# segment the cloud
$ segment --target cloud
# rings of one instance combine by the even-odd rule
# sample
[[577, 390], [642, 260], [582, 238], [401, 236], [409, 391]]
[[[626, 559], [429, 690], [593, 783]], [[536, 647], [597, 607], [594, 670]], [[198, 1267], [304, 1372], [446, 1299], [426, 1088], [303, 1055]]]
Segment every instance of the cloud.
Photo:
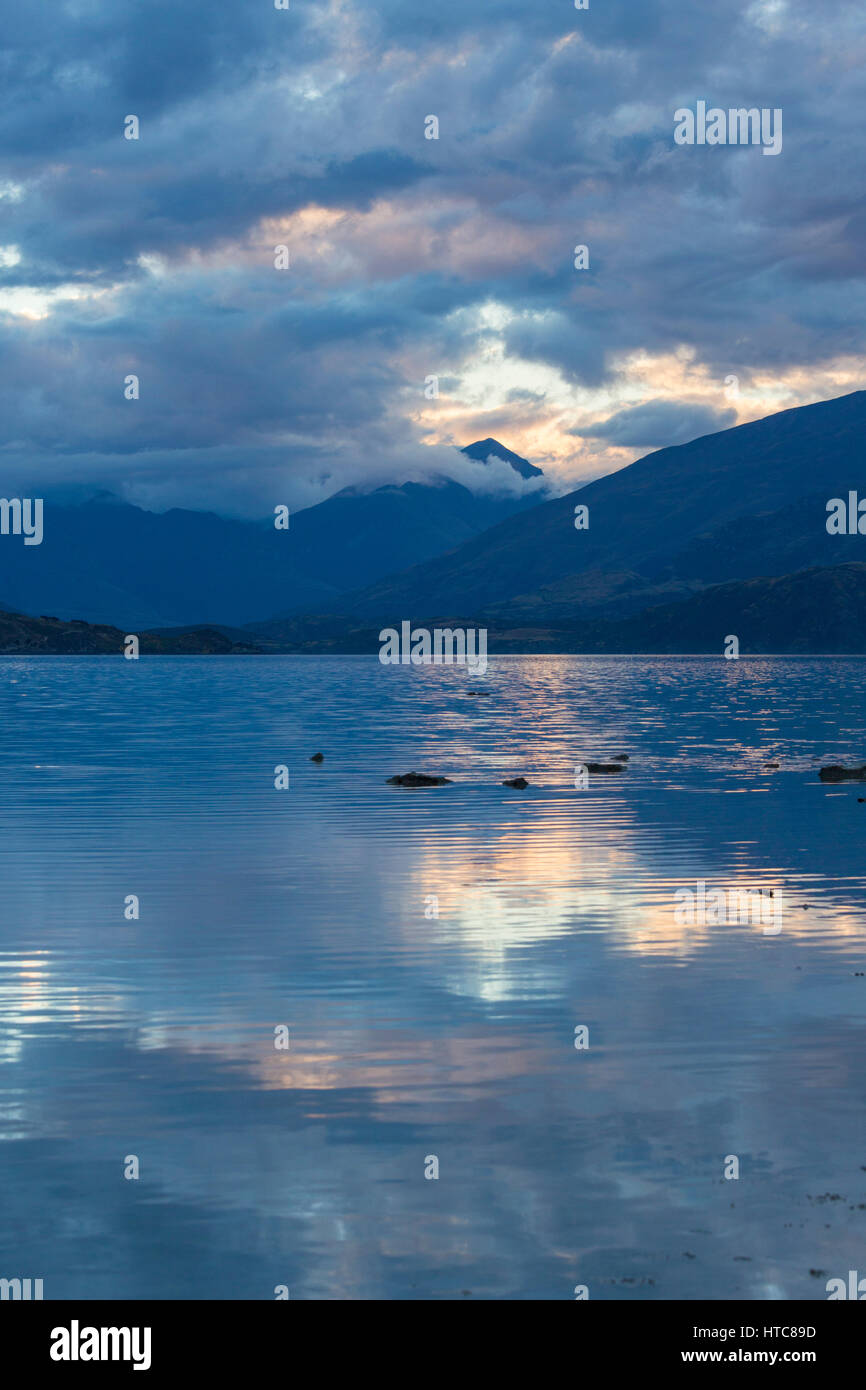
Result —
[[[270, 498], [277, 477], [302, 497], [336, 481], [400, 475], [431, 437], [464, 443], [489, 434], [574, 480], [622, 462], [618, 449], [656, 447], [731, 423], [733, 403], [717, 406], [727, 374], [755, 386], [739, 403], [739, 419], [864, 384], [866, 221], [850, 171], [859, 166], [866, 44], [859, 15], [841, 0], [734, 0], [722, 11], [665, 0], [610, 0], [585, 12], [515, 0], [444, 0], [422, 14], [403, 0], [323, 0], [322, 4], [202, 6], [201, 0], [77, 0], [61, 7], [19, 6], [4, 31], [0, 133], [4, 150], [3, 254], [0, 258], [0, 463], [36, 460], [55, 477], [77, 473], [166, 505], [183, 491], [186, 503], [253, 512]], [[750, 148], [679, 148], [672, 141], [674, 110], [695, 101], [784, 108], [784, 152], [772, 161]], [[119, 385], [128, 371], [141, 374], [141, 401], [124, 403]], [[422, 397], [428, 374], [443, 383], [435, 410]], [[141, 139], [123, 139], [123, 117], [140, 115]], [[290, 270], [273, 269], [276, 242], [290, 246]], [[575, 245], [590, 247], [589, 269], [574, 269]], [[440, 139], [424, 139], [427, 115], [439, 116]]]
[[642, 449], [659, 448], [686, 443], [701, 436], [729, 428], [736, 422], [737, 415], [734, 409], [716, 409], [704, 405], [662, 400], [654, 400], [619, 411], [600, 424], [583, 427], [573, 433], [605, 440], [617, 447]]

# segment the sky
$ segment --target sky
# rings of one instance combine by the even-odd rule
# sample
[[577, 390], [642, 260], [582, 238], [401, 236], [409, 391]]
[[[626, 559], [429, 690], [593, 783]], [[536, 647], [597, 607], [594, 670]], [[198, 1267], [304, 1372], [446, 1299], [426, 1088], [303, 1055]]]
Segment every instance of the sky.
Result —
[[[0, 477], [5, 495], [67, 485], [107, 488], [154, 511], [180, 505], [251, 517], [312, 504], [342, 487], [429, 476], [453, 468], [455, 447], [492, 435], [543, 468], [553, 491], [563, 492], [659, 448], [789, 407], [843, 394], [864, 386], [866, 215], [861, 183], [866, 21], [859, 7], [836, 0], [726, 0], [725, 5], [664, 0], [521, 0], [292, 0], [285, 10], [268, 0], [4, 1], [0, 61]], [[697, 104], [782, 109], [784, 146], [774, 158], [755, 146], [677, 145], [674, 112]], [[124, 381], [139, 377], [139, 399], [125, 399]], [[275, 267], [275, 247], [288, 247], [288, 269]], [[139, 139], [125, 139], [128, 116], [138, 117]], [[588, 247], [588, 266], [575, 268], [576, 246]]]

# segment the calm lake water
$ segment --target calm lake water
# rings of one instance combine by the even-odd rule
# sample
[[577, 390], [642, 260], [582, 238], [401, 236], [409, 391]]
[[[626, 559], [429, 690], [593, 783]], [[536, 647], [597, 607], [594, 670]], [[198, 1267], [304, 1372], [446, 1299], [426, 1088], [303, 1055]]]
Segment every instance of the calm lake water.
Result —
[[[866, 762], [866, 660], [495, 657], [484, 677], [461, 669], [382, 667], [375, 658], [80, 658], [2, 659], [0, 666], [0, 1277], [43, 1277], [45, 1298], [270, 1298], [285, 1284], [292, 1298], [569, 1299], [585, 1284], [592, 1299], [826, 1299], [825, 1280], [866, 1268], [866, 1155], [864, 1037], [866, 982], [866, 787], [819, 783], [821, 762]], [[775, 893], [781, 931], [735, 920], [683, 923], [675, 894], [697, 885]], [[628, 752], [627, 770], [575, 789], [574, 766]], [[454, 785], [413, 791], [386, 785], [387, 776], [411, 770], [447, 775]], [[533, 784], [523, 793], [499, 785], [521, 772]], [[290, 789], [274, 789], [276, 765], [289, 767]], [[141, 899], [138, 921], [123, 916], [129, 894]], [[274, 1047], [278, 1026], [289, 1027], [289, 1049]], [[132, 1154], [141, 1176], [123, 1177]]]

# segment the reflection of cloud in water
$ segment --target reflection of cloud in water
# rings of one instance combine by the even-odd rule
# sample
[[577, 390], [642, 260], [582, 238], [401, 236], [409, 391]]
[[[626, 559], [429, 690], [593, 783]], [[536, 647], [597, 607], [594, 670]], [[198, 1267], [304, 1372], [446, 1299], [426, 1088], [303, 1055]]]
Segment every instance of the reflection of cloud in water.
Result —
[[[17, 1223], [0, 1228], [0, 1252], [53, 1272], [69, 1294], [269, 1297], [275, 1282], [289, 1282], [293, 1297], [436, 1296], [471, 1286], [476, 1296], [567, 1297], [580, 1278], [600, 1297], [814, 1297], [808, 1267], [854, 1268], [866, 1229], [860, 1135], [863, 903], [856, 797], [830, 796], [803, 771], [762, 777], [754, 759], [778, 752], [786, 768], [855, 739], [851, 709], [863, 708], [864, 663], [827, 672], [817, 663], [759, 663], [734, 674], [711, 663], [546, 659], [491, 664], [482, 699], [467, 701], [465, 672], [385, 677], [376, 661], [259, 662], [66, 664], [25, 663], [34, 699], [8, 763], [0, 851], [6, 858], [0, 1017], [4, 1183]], [[758, 924], [690, 927], [677, 921], [675, 891], [701, 881], [718, 888], [783, 888], [783, 932], [767, 938]], [[569, 776], [579, 756], [631, 751], [629, 772], [576, 793]], [[385, 787], [384, 775], [414, 766], [455, 775], [455, 784], [429, 796]], [[279, 758], [292, 762], [292, 795], [281, 801], [263, 776]], [[142, 921], [118, 926], [124, 893], [142, 890]], [[119, 1155], [141, 1152], [142, 1183], [119, 1180]], [[499, 787], [500, 777], [526, 769], [533, 786], [519, 797]], [[724, 1154], [739, 1154], [745, 1175], [738, 1186], [720, 1178]], [[441, 1181], [423, 1180], [425, 1154], [441, 1157]], [[590, 1027], [589, 1051], [573, 1049], [574, 1024]], [[847, 1200], [813, 1208], [807, 1195], [831, 1191]], [[300, 756], [322, 746], [328, 761], [313, 771]], [[276, 1024], [290, 1026], [291, 1049], [274, 1049]], [[439, 896], [439, 918], [423, 916], [429, 894]]]
[[[632, 849], [599, 842], [597, 824], [591, 845], [549, 828], [502, 834], [481, 849], [467, 837], [463, 859], [460, 841], [452, 837], [446, 854], [434, 845], [419, 854], [403, 904], [404, 919], [410, 922], [428, 893], [437, 894], [440, 917], [406, 926], [402, 936], [416, 946], [421, 935], [430, 943], [424, 967], [445, 974], [448, 989], [490, 1001], [561, 993], [561, 966], [555, 961], [534, 959], [534, 950], [567, 937], [602, 936], [604, 950], [688, 960], [698, 951], [728, 946], [735, 936], [767, 938], [778, 934], [810, 945], [820, 942], [827, 946], [864, 935], [863, 914], [822, 900], [819, 892], [810, 892], [811, 905], [803, 905], [802, 894], [784, 888], [782, 878], [745, 870], [705, 880], [707, 891], [722, 889], [732, 905], [737, 894], [773, 893], [781, 906], [778, 922], [768, 895], [761, 914], [751, 906], [737, 919], [730, 910], [725, 921], [713, 922], [708, 913], [691, 923], [682, 920], [676, 895], [683, 887], [695, 892], [703, 865], [697, 865], [695, 878], [662, 879], [656, 871], [653, 854], [640, 858], [641, 834], [634, 832]], [[445, 972], [451, 956], [435, 949], [459, 950], [459, 967]]]

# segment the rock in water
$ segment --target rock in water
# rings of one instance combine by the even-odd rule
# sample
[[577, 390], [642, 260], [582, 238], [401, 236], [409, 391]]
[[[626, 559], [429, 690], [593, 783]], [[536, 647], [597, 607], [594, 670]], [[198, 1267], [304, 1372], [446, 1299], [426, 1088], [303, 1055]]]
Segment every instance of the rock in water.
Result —
[[630, 760], [629, 755], [624, 754], [614, 756], [614, 761], [619, 762], [626, 762]]
[[585, 764], [587, 771], [591, 774], [607, 774], [620, 773], [624, 770], [621, 762], [603, 763], [598, 763], [590, 762]]
[[858, 768], [847, 769], [837, 764], [820, 768], [819, 776], [821, 781], [838, 782], [849, 780], [866, 781], [866, 764]]
[[323, 762], [324, 756], [321, 752], [317, 752], [317, 753], [311, 756], [310, 760], [314, 762], [319, 763]]
[[452, 783], [450, 779], [443, 777], [435, 777], [411, 772], [406, 774], [394, 776], [386, 779], [386, 783], [408, 787], [417, 787], [438, 786]]
[[521, 776], [510, 780], [503, 781], [502, 785], [512, 788], [524, 790], [530, 784], [527, 780]]

